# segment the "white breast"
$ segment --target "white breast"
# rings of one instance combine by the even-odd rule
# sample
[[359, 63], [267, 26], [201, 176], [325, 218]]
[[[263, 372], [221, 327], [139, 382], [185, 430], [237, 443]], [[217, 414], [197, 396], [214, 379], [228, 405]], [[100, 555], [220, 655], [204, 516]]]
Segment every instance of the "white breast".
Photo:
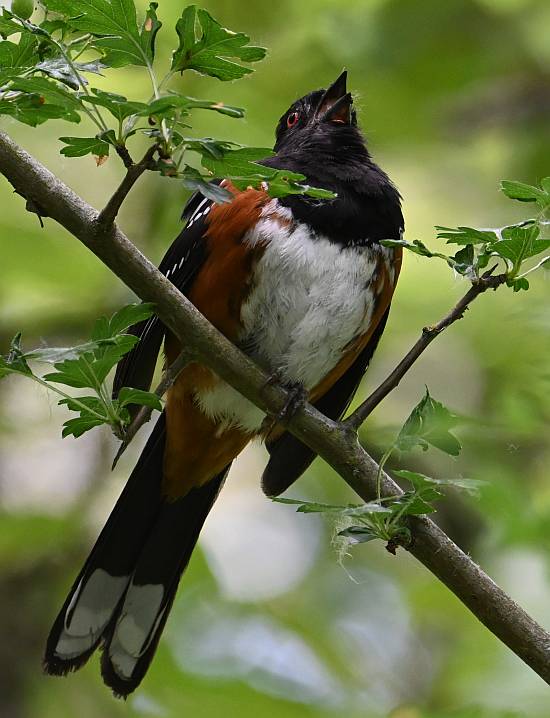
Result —
[[[262, 218], [244, 240], [254, 246], [261, 244], [265, 249], [255, 268], [251, 292], [241, 309], [242, 331], [239, 341], [256, 361], [269, 372], [276, 371], [290, 381], [300, 382], [309, 390], [315, 387], [338, 362], [346, 345], [369, 328], [374, 308], [373, 281], [376, 270], [378, 252], [387, 250], [380, 247], [343, 247], [313, 233], [307, 225], [293, 222], [289, 210], [280, 207], [274, 199], [264, 208]], [[248, 431], [259, 429], [265, 415], [228, 385], [220, 384], [216, 389], [198, 394], [197, 399], [204, 412], [227, 425], [236, 425]]]

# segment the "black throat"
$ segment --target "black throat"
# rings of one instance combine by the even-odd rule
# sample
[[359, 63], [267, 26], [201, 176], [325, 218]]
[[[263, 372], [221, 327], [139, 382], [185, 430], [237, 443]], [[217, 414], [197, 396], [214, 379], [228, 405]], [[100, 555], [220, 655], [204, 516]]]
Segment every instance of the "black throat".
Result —
[[326, 133], [309, 137], [302, 133], [292, 142], [286, 142], [276, 148], [277, 154], [262, 161], [265, 166], [297, 172], [304, 174], [309, 185], [333, 191], [338, 197], [328, 200], [321, 200], [303, 195], [290, 195], [278, 201], [290, 208], [296, 221], [307, 223], [316, 233], [344, 246], [364, 246], [376, 243], [383, 239], [399, 239], [404, 226], [399, 193], [387, 175], [372, 159], [357, 128], [352, 126], [333, 128], [327, 127]]

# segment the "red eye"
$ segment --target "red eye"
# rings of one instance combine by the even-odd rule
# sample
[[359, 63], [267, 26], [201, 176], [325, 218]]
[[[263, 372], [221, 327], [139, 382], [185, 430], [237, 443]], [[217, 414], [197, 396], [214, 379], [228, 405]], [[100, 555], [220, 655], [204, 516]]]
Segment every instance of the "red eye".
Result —
[[297, 112], [293, 112], [288, 116], [287, 120], [287, 124], [288, 128], [291, 128], [297, 124], [299, 118], [299, 114]]

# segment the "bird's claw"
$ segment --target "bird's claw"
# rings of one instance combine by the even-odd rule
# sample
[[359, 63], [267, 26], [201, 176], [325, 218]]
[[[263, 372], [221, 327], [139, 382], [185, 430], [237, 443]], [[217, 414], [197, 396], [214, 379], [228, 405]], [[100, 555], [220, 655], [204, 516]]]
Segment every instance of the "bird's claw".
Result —
[[278, 423], [287, 420], [293, 417], [296, 412], [304, 405], [308, 398], [308, 394], [304, 386], [301, 382], [288, 380], [281, 372], [276, 370], [269, 377], [266, 382], [266, 386], [273, 385], [279, 385], [287, 391], [288, 397], [284, 405], [274, 419]]

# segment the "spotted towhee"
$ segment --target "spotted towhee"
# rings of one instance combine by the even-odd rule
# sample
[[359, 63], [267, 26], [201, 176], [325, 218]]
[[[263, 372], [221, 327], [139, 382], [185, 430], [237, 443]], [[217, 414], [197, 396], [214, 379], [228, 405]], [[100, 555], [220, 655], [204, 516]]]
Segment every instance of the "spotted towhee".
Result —
[[[355, 392], [384, 329], [401, 264], [401, 250], [381, 246], [380, 239], [399, 238], [403, 229], [400, 195], [387, 176], [372, 160], [359, 130], [345, 72], [326, 90], [314, 91], [293, 103], [277, 124], [275, 153], [262, 164], [303, 173], [310, 185], [334, 191], [336, 198], [319, 200], [301, 194], [273, 200], [264, 189], [236, 190], [227, 180], [222, 183], [234, 196], [231, 202], [218, 204], [196, 193], [183, 211], [187, 223], [159, 267], [214, 325], [266, 370], [289, 383], [302, 385], [311, 402], [334, 420], [342, 415]], [[234, 459], [255, 436], [264, 437], [271, 457], [263, 474], [263, 489], [269, 496], [282, 492], [302, 474], [314, 458], [313, 452], [281, 427], [269, 427], [262, 412], [204, 366], [194, 363], [185, 368], [168, 393], [165, 407], [117, 503], [57, 617], [46, 646], [45, 669], [55, 675], [80, 668], [99, 645], [103, 646], [102, 675], [117, 695], [126, 696], [138, 686], [151, 662], [181, 578], [204, 523]], [[168, 364], [174, 360], [182, 348], [156, 317], [134, 327], [141, 340], [118, 368], [114, 386], [149, 387], [163, 338]]]

